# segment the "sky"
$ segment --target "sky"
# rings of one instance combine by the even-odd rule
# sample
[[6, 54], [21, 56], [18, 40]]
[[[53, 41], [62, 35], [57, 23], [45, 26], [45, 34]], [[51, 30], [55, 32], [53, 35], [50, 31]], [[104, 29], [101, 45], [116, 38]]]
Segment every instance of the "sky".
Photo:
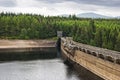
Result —
[[22, 13], [26, 13], [39, 14], [47, 16], [47, 15], [52, 16], [60, 15], [65, 14], [75, 14], [86, 13], [91, 12], [100, 14], [108, 16], [120, 16], [120, 0], [0, 0], [0, 12], [5, 12]]

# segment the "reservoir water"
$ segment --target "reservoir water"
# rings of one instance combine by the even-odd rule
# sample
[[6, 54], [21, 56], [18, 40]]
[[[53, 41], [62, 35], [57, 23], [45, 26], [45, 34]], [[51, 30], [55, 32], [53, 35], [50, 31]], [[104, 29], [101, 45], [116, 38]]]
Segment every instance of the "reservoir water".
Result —
[[37, 60], [21, 61], [15, 61], [0, 63], [0, 80], [84, 80], [82, 79], [81, 79], [75, 71], [76, 70], [74, 70], [66, 65], [67, 64], [64, 64], [62, 60], [58, 58], [54, 59], [43, 59]]

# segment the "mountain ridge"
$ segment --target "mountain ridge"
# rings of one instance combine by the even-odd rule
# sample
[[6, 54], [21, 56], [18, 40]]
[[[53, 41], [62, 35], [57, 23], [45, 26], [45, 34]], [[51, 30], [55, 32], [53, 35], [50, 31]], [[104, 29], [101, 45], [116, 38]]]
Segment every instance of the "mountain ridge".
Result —
[[109, 16], [107, 16], [95, 13], [83, 13], [75, 15], [78, 17], [89, 18], [112, 18]]
[[[120, 18], [120, 16], [113, 17], [111, 16], [107, 16], [100, 14], [94, 13], [90, 12], [92, 13], [84, 13], [76, 14], [76, 17], [83, 18], [103, 18], [107, 19], [112, 18]], [[70, 16], [67, 14], [64, 14], [59, 16], [68, 17]]]

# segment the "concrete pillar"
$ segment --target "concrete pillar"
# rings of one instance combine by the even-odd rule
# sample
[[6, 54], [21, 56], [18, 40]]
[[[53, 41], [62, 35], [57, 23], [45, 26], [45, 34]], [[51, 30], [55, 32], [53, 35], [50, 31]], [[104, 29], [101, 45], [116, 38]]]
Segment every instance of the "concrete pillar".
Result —
[[102, 59], [105, 59], [105, 56], [102, 54], [98, 54], [98, 57]]
[[116, 63], [120, 65], [120, 59], [116, 59]]
[[109, 62], [114, 62], [114, 58], [111, 56], [106, 56], [106, 60], [111, 61]]

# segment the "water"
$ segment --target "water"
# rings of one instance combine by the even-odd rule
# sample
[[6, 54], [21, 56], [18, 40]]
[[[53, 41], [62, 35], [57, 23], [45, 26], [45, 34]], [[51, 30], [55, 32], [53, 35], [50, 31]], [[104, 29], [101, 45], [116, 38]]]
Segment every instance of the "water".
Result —
[[10, 62], [0, 63], [0, 80], [81, 80], [83, 79], [79, 79], [81, 78], [77, 76], [79, 75], [75, 72], [76, 71], [72, 69], [66, 65], [65, 65], [61, 59], [46, 59], [42, 60], [43, 59], [39, 60], [25, 61], [14, 61]]

